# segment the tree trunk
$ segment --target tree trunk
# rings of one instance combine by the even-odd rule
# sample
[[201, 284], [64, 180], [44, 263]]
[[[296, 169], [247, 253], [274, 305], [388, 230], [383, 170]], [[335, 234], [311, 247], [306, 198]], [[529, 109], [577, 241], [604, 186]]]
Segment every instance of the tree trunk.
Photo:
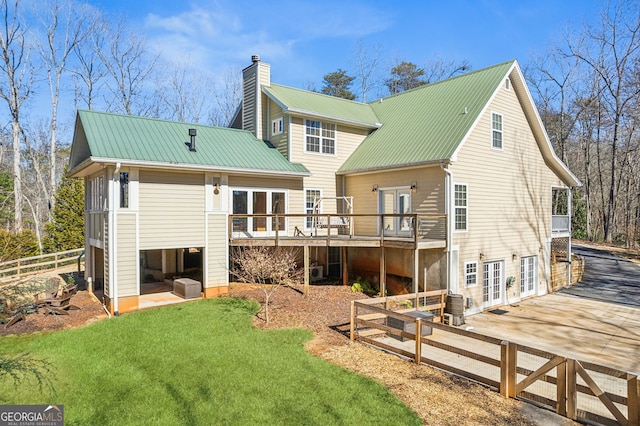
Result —
[[21, 169], [20, 165], [21, 161], [20, 140], [20, 125], [18, 119], [14, 117], [12, 124], [13, 156], [14, 191], [14, 231], [17, 233], [22, 230], [22, 202]]

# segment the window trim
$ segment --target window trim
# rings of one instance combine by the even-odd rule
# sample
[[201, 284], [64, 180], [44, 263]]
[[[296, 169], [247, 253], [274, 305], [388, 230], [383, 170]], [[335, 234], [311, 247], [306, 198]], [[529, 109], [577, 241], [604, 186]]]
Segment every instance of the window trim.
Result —
[[[234, 193], [237, 191], [246, 192], [246, 207], [248, 216], [253, 214], [253, 207], [254, 193], [262, 192], [266, 193], [266, 208], [267, 214], [273, 214], [273, 193], [284, 193], [284, 201], [285, 203], [284, 214], [288, 214], [289, 210], [289, 191], [285, 188], [266, 188], [254, 187], [234, 186], [229, 188], [229, 211], [232, 216], [234, 214]], [[250, 217], [246, 219], [246, 231], [236, 230], [232, 224], [231, 233], [247, 233], [251, 235], [275, 235], [275, 230], [273, 226], [275, 222], [274, 218], [266, 221], [267, 225], [266, 231], [253, 231], [253, 218]], [[278, 230], [280, 235], [288, 235], [288, 218], [285, 218], [284, 225], [284, 230]], [[246, 214], [244, 213], [236, 213], [239, 214]]]
[[[491, 149], [501, 151], [504, 149], [504, 115], [500, 113], [492, 111], [491, 114]], [[499, 130], [494, 127], [494, 116], [500, 117], [500, 128]], [[496, 146], [494, 142], [494, 136], [496, 133], [500, 134], [500, 146]]]
[[[322, 198], [323, 190], [322, 188], [304, 188], [304, 214], [313, 214], [307, 206], [307, 191], [317, 191], [320, 199]], [[308, 223], [311, 218], [305, 217], [304, 220], [303, 227], [304, 230], [308, 231], [313, 229], [313, 223], [310, 227]], [[320, 203], [318, 214], [322, 214], [322, 206]]]
[[[477, 287], [478, 285], [478, 262], [476, 261], [473, 261], [469, 262], [465, 262], [464, 265], [464, 284], [465, 288], [470, 288]], [[476, 266], [475, 267], [475, 272], [471, 273], [469, 273], [467, 268], [472, 265]], [[471, 277], [469, 276], [474, 276], [474, 283], [469, 285], [468, 281], [468, 277]]]
[[[328, 156], [337, 156], [337, 124], [308, 118], [305, 118], [303, 123], [304, 133], [304, 153], [306, 154]], [[309, 122], [318, 123], [319, 125], [319, 133], [316, 135], [308, 133]], [[313, 137], [318, 139], [318, 151], [312, 150], [309, 149], [308, 138]], [[325, 148], [325, 141], [333, 141], [333, 152], [324, 152]], [[326, 137], [323, 133], [325, 130], [333, 132], [333, 137]], [[332, 129], [325, 128], [325, 126], [332, 126]]]
[[271, 133], [272, 136], [278, 135], [282, 134], [284, 130], [283, 121], [283, 117], [279, 117], [279, 118], [272, 120]]
[[[452, 195], [453, 221], [453, 232], [467, 232], [469, 229], [469, 185], [466, 183], [454, 182], [453, 187], [454, 190]], [[456, 206], [456, 186], [465, 186], [465, 206]], [[456, 214], [458, 209], [464, 210], [465, 214], [465, 228], [457, 228]]]

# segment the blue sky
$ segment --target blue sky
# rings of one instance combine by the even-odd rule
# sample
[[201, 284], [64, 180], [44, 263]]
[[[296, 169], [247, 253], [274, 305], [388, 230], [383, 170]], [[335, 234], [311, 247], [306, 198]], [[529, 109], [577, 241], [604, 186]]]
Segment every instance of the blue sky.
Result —
[[474, 70], [515, 58], [524, 66], [535, 55], [560, 38], [568, 26], [577, 29], [586, 21], [596, 21], [605, 1], [583, 0], [543, 0], [533, 1], [499, 0], [459, 1], [426, 0], [422, 1], [336, 0], [313, 1], [293, 0], [252, 1], [244, 0], [88, 0], [109, 14], [124, 15], [132, 26], [145, 34], [152, 47], [158, 50], [163, 58], [173, 62], [184, 62], [215, 73], [230, 67], [242, 68], [250, 64], [251, 54], [258, 54], [271, 65], [272, 81], [291, 86], [305, 88], [311, 83], [320, 89], [323, 75], [341, 68], [351, 70], [354, 47], [359, 39], [366, 45], [380, 43], [383, 47], [383, 57], [389, 61], [388, 68], [399, 60], [407, 60], [424, 67], [434, 56], [457, 61], [467, 60]]

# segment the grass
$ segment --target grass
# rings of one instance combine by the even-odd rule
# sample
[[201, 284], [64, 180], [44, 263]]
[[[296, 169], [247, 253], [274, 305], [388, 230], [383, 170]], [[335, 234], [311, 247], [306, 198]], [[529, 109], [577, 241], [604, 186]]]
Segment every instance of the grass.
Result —
[[253, 302], [236, 299], [210, 299], [124, 315], [78, 329], [52, 333], [0, 338], [0, 356], [9, 357], [25, 353], [50, 364], [53, 388], [39, 388], [35, 380], [26, 379], [17, 385], [2, 376], [0, 383], [0, 404], [65, 404], [65, 424], [151, 424], [156, 425], [243, 424], [306, 424], [310, 425], [345, 424], [421, 424], [420, 418], [381, 385], [305, 353], [304, 343], [312, 337], [310, 332], [298, 329], [261, 331], [252, 327], [251, 319], [259, 307]]

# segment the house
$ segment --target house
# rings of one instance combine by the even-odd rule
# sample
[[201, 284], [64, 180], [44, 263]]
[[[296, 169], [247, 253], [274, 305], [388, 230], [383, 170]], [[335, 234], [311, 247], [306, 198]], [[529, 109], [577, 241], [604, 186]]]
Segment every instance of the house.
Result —
[[554, 153], [517, 62], [510, 61], [368, 103], [350, 101], [271, 83], [270, 66], [255, 55], [250, 66], [243, 70], [243, 100], [229, 129], [83, 111], [79, 111], [70, 162], [70, 175], [85, 178], [87, 193], [87, 271], [96, 283], [103, 282], [105, 299], [113, 312], [137, 309], [146, 284], [190, 274], [201, 283], [205, 298], [224, 292], [228, 283], [229, 247], [259, 245], [301, 246], [305, 265], [313, 277], [363, 277], [387, 294], [445, 288], [465, 296], [467, 315], [548, 291], [551, 259], [570, 253], [570, 190], [581, 183]]

